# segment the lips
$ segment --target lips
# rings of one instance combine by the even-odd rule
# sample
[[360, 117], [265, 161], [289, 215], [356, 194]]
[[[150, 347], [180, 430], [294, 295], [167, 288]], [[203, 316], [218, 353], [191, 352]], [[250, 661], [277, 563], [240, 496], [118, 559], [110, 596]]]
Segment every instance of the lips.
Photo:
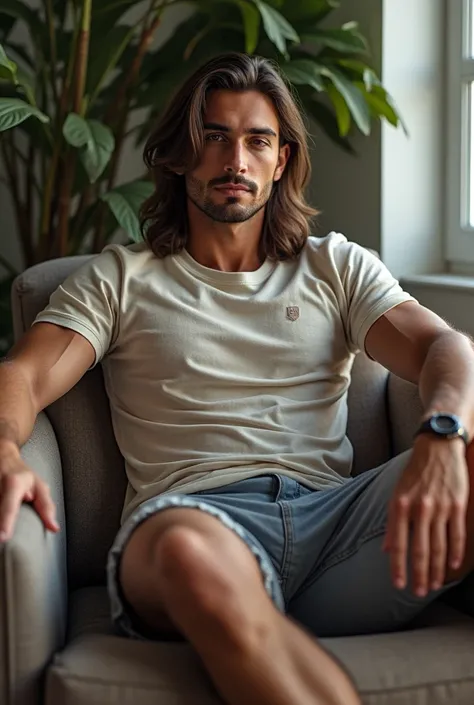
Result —
[[249, 192], [248, 188], [242, 185], [229, 183], [229, 184], [220, 185], [215, 187], [216, 189], [224, 191], [238, 191]]

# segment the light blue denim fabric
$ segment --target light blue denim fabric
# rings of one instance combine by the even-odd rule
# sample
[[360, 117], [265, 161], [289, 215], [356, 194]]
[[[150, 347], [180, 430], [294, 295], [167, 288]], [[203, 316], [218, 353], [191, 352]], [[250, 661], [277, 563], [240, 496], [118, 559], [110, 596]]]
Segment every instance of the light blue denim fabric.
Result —
[[340, 487], [316, 491], [278, 473], [253, 478], [215, 489], [191, 494], [168, 494], [156, 497], [142, 504], [122, 527], [109, 554], [108, 567], [108, 583], [113, 622], [119, 633], [137, 638], [145, 638], [138, 629], [121, 594], [118, 578], [120, 556], [133, 530], [150, 516], [169, 507], [193, 507], [214, 515], [245, 542], [258, 561], [267, 592], [278, 608], [290, 615], [318, 637], [342, 636], [396, 630], [404, 626], [441, 593], [458, 583], [453, 582], [422, 598], [415, 596], [410, 583], [405, 590], [397, 590], [391, 582], [389, 556], [381, 550], [386, 527], [388, 504], [399, 476], [406, 465], [411, 451], [407, 451], [379, 467], [347, 480]]

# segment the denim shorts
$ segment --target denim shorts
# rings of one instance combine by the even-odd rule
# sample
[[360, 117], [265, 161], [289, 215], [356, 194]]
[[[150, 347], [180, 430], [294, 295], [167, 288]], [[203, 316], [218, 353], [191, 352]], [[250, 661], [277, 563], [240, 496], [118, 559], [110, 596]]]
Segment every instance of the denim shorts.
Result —
[[451, 582], [422, 598], [414, 595], [410, 579], [406, 589], [398, 590], [392, 585], [389, 555], [381, 550], [386, 527], [388, 504], [399, 476], [408, 462], [411, 451], [407, 451], [380, 466], [344, 481], [340, 486], [315, 491], [284, 475], [270, 473], [214, 489], [190, 494], [167, 493], [144, 502], [122, 526], [109, 553], [107, 571], [112, 620], [119, 634], [141, 639], [147, 638], [137, 625], [120, 589], [119, 580], [120, 559], [125, 546], [135, 528], [152, 515], [171, 507], [195, 508], [213, 515], [243, 540], [258, 561], [266, 591], [279, 610], [288, 614], [319, 638], [383, 632], [397, 630], [406, 625], [432, 601], [458, 582]]

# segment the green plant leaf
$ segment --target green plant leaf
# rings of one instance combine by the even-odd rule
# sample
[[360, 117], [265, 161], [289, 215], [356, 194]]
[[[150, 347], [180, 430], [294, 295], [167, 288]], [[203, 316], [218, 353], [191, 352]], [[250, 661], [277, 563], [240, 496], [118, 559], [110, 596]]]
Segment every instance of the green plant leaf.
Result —
[[17, 71], [17, 78], [18, 84], [23, 90], [27, 98], [29, 103], [36, 106], [35, 91], [34, 76], [30, 73], [23, 69], [19, 67]]
[[355, 155], [356, 153], [348, 139], [341, 137], [338, 126], [336, 117], [328, 106], [319, 101], [311, 97], [308, 99], [303, 99], [303, 104], [306, 111], [319, 126], [326, 136], [335, 144], [348, 154]]
[[17, 80], [17, 74], [18, 68], [16, 63], [8, 58], [8, 57], [3, 46], [0, 43], [0, 78], [10, 81], [16, 85], [18, 81]]
[[30, 117], [34, 117], [44, 123], [49, 122], [49, 117], [35, 107], [18, 98], [0, 98], [0, 132], [10, 129], [18, 125]]
[[255, 50], [258, 43], [260, 24], [260, 14], [256, 7], [246, 0], [238, 0], [238, 5], [241, 11], [244, 26], [246, 47], [246, 52], [252, 54]]
[[91, 183], [95, 183], [103, 172], [109, 162], [115, 146], [115, 142], [113, 134], [109, 127], [96, 120], [87, 120], [74, 113], [70, 113], [65, 122], [63, 128], [63, 133], [67, 142], [74, 147], [80, 149], [80, 157]]
[[311, 25], [318, 23], [340, 5], [340, 0], [285, 0], [282, 8], [282, 12], [291, 24], [296, 28], [300, 27], [304, 29]]
[[105, 37], [101, 36], [93, 35], [90, 50], [90, 57], [86, 87], [86, 93], [90, 95], [90, 105], [94, 102], [100, 90], [119, 61], [123, 53], [136, 32], [136, 28], [133, 26], [118, 25], [109, 29]]
[[103, 24], [104, 22], [108, 23], [109, 28], [112, 27], [119, 18], [132, 7], [137, 4], [137, 0], [101, 0], [101, 3], [93, 3], [92, 20], [92, 24]]
[[329, 84], [326, 89], [329, 97], [335, 109], [338, 126], [341, 137], [345, 137], [348, 135], [351, 125], [351, 115], [346, 102], [342, 96], [333, 84]]
[[289, 57], [286, 46], [286, 39], [299, 44], [300, 39], [296, 31], [280, 12], [261, 0], [253, 0], [260, 13], [265, 31], [268, 37], [285, 57]]
[[7, 40], [4, 44], [5, 49], [8, 50], [9, 54], [13, 53], [25, 63], [25, 65], [31, 68], [35, 68], [34, 63], [31, 57], [26, 49], [21, 45], [13, 41]]
[[40, 41], [40, 46], [44, 49], [44, 41], [46, 36], [45, 27], [37, 11], [31, 9], [26, 2], [19, 0], [1, 0], [0, 9], [0, 13], [15, 19], [23, 21], [28, 27], [33, 43], [38, 46], [38, 38]]
[[362, 79], [367, 91], [372, 91], [373, 86], [380, 85], [380, 80], [374, 70], [362, 61], [355, 59], [350, 59], [342, 58], [337, 60], [337, 64], [347, 70], [347, 69]]
[[363, 94], [374, 116], [378, 118], [382, 117], [386, 119], [389, 123], [395, 127], [401, 126], [406, 136], [409, 136], [408, 128], [401, 115], [393, 99], [381, 85], [373, 86], [371, 91], [368, 91], [363, 83], [356, 84]]
[[371, 129], [371, 120], [369, 107], [360, 89], [339, 71], [323, 66], [321, 69], [321, 73], [329, 78], [346, 102], [357, 126], [364, 135], [369, 136]]
[[368, 54], [368, 46], [366, 40], [360, 33], [352, 29], [314, 29], [309, 32], [301, 34], [301, 40], [302, 44], [316, 44], [316, 52], [323, 48], [327, 48], [346, 53], [363, 54]]
[[318, 91], [322, 91], [325, 90], [325, 85], [321, 75], [320, 67], [309, 59], [298, 59], [285, 63], [281, 64], [281, 68], [284, 73], [291, 82], [296, 85], [308, 85]]
[[145, 200], [153, 194], [154, 186], [150, 181], [134, 181], [116, 188], [103, 195], [102, 199], [108, 204], [118, 223], [135, 242], [141, 241], [141, 234], [138, 215], [141, 207]]

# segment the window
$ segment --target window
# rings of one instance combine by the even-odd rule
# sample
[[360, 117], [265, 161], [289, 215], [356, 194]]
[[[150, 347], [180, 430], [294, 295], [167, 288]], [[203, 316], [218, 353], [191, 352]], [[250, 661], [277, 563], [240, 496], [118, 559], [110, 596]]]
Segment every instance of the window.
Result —
[[447, 53], [448, 62], [447, 81], [447, 124], [446, 175], [447, 197], [446, 222], [448, 234], [447, 241], [447, 257], [453, 271], [461, 272], [474, 267], [474, 0], [447, 0], [447, 22], [448, 30]]

